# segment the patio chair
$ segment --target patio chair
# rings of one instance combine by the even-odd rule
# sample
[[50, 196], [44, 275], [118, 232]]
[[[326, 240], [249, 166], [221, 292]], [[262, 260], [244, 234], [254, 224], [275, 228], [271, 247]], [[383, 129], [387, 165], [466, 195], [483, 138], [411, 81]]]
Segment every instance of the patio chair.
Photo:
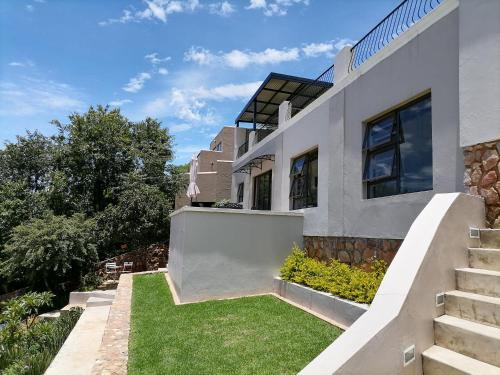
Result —
[[124, 262], [123, 264], [123, 268], [122, 273], [131, 273], [133, 268], [133, 262]]
[[105, 271], [107, 275], [111, 275], [112, 279], [113, 278], [116, 276], [118, 267], [117, 268], [116, 262], [109, 262], [105, 264]]

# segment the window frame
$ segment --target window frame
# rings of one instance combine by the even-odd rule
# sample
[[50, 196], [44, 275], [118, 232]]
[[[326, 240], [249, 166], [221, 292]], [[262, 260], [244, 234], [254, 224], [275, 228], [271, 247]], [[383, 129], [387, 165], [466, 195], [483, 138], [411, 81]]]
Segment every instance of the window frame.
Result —
[[244, 200], [244, 182], [242, 182], [238, 184], [237, 193], [237, 203], [242, 203]]
[[[291, 159], [290, 172], [289, 176], [290, 180], [289, 197], [289, 210], [298, 210], [300, 209], [318, 207], [318, 195], [316, 192], [316, 197], [315, 201], [310, 202], [310, 184], [315, 182], [309, 182], [309, 171], [311, 161], [319, 160], [319, 148], [315, 148], [307, 152], [297, 156]], [[305, 182], [305, 192], [303, 196], [292, 196], [293, 189], [299, 178], [303, 178]], [[301, 173], [297, 174], [292, 173], [295, 163], [304, 157], [304, 163], [301, 170]], [[301, 200], [305, 203], [300, 207], [296, 207], [294, 203], [298, 200]], [[299, 177], [300, 174], [303, 174], [303, 176]], [[319, 172], [318, 175], [319, 178]]]
[[[427, 100], [431, 100], [431, 115], [432, 113], [432, 97], [430, 92], [396, 108], [385, 114], [366, 123], [362, 147], [364, 158], [364, 164], [362, 178], [362, 182], [366, 185], [365, 190], [367, 199], [380, 198], [391, 196], [405, 194], [401, 192], [401, 157], [400, 146], [404, 141], [401, 131], [401, 125], [399, 113], [404, 110], [416, 104]], [[372, 178], [367, 178], [368, 173], [373, 155], [389, 150], [394, 147], [394, 157], [391, 175]], [[369, 147], [367, 146], [370, 129], [382, 121], [392, 116], [393, 122], [391, 136], [389, 141]], [[371, 191], [371, 187], [382, 182], [388, 181], [396, 181], [396, 193], [384, 196], [372, 196]], [[432, 116], [431, 118], [431, 130], [432, 128]]]
[[[253, 178], [253, 202], [252, 209], [255, 210], [271, 210], [272, 206], [272, 169], [269, 170], [254, 177]], [[260, 186], [260, 180], [264, 178], [267, 175], [269, 175], [269, 180], [268, 189], [267, 193], [269, 197], [269, 203], [268, 207], [257, 207], [257, 203], [256, 201], [258, 198], [257, 188], [258, 182], [257, 184], [258, 181]]]

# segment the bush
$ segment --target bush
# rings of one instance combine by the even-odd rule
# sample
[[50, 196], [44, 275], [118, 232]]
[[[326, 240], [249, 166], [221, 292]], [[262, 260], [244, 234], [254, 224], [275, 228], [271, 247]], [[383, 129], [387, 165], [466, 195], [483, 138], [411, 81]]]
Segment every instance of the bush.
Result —
[[80, 279], [97, 261], [97, 253], [93, 238], [95, 230], [95, 221], [86, 219], [82, 214], [76, 214], [70, 218], [48, 214], [43, 218], [33, 220], [25, 224], [20, 225], [13, 229], [11, 236], [3, 251], [3, 260], [1, 272], [5, 277], [16, 280], [22, 280], [26, 285], [36, 289], [43, 287], [50, 290], [57, 289], [58, 285], [63, 282], [78, 283]]
[[361, 303], [371, 303], [382, 280], [385, 274], [387, 267], [386, 263], [381, 260], [374, 261], [372, 265], [372, 273], [359, 268], [353, 267], [333, 259], [327, 263], [323, 263], [315, 259], [308, 257], [305, 252], [295, 245], [292, 250], [292, 254], [288, 256], [280, 270], [280, 274], [283, 280], [305, 285], [320, 291], [328, 292], [339, 297], [344, 298]]
[[234, 203], [226, 199], [224, 199], [214, 203], [213, 207], [216, 208], [224, 208], [237, 209], [241, 209], [243, 208], [241, 204], [239, 203]]
[[39, 310], [49, 305], [53, 296], [49, 293], [29, 293], [23, 296], [8, 301], [0, 314], [0, 322], [6, 326], [0, 331], [0, 373], [7, 375], [39, 375], [43, 374], [73, 328], [82, 313], [82, 309], [73, 309], [65, 313], [55, 320], [47, 321], [40, 321], [35, 318]]

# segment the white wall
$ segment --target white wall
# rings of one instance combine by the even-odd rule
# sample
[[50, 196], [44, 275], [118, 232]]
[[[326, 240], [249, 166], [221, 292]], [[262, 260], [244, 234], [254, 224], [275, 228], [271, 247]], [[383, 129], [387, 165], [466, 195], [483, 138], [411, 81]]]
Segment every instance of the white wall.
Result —
[[460, 110], [460, 126], [461, 130], [460, 143], [463, 147], [485, 142], [500, 139], [500, 0], [461, 0], [459, 10], [460, 28], [459, 32]]
[[[301, 375], [328, 375], [332, 374], [353, 375], [365, 374], [376, 375], [398, 374], [405, 375], [422, 375], [421, 353], [434, 344], [433, 318], [444, 314], [443, 307], [435, 307], [435, 294], [455, 289], [455, 268], [468, 266], [467, 249], [469, 244], [468, 231], [469, 227], [484, 227], [485, 221], [484, 203], [482, 199], [461, 193], [437, 194], [420, 214], [412, 225], [403, 243], [390, 266], [370, 308], [344, 333], [301, 371]], [[416, 361], [403, 368], [403, 350], [415, 344], [416, 352]]]
[[168, 268], [170, 276], [181, 302], [191, 302], [209, 299], [225, 298], [273, 292], [273, 278], [279, 275], [279, 270], [286, 256], [290, 254], [293, 243], [302, 246], [303, 216], [297, 213], [277, 213], [265, 211], [238, 210], [185, 207], [171, 214], [171, 231]]
[[[270, 148], [276, 155], [273, 178], [273, 210], [289, 211], [290, 166], [291, 159], [315, 147], [319, 149], [318, 207], [304, 209], [304, 235], [346, 236], [384, 238], [404, 238], [412, 222], [435, 193], [463, 191], [463, 158], [459, 143], [458, 18], [458, 2], [451, 0], [444, 3], [397, 39], [343, 79], [335, 83], [334, 87], [256, 146], [253, 150], [235, 163], [235, 167], [262, 153], [268, 153]], [[362, 179], [363, 156], [362, 151], [363, 127], [367, 120], [404, 103], [418, 95], [430, 91], [432, 95], [433, 158], [433, 190], [429, 191], [365, 200]]]

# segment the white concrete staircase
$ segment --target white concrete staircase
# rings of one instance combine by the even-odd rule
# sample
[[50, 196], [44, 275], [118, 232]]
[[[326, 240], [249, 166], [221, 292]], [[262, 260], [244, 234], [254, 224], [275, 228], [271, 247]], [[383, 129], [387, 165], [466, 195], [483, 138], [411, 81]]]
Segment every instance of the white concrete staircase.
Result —
[[456, 269], [456, 278], [457, 290], [445, 293], [445, 314], [434, 320], [434, 329], [435, 345], [422, 353], [424, 375], [500, 375], [500, 230], [481, 230], [481, 247], [469, 249], [469, 268]]

